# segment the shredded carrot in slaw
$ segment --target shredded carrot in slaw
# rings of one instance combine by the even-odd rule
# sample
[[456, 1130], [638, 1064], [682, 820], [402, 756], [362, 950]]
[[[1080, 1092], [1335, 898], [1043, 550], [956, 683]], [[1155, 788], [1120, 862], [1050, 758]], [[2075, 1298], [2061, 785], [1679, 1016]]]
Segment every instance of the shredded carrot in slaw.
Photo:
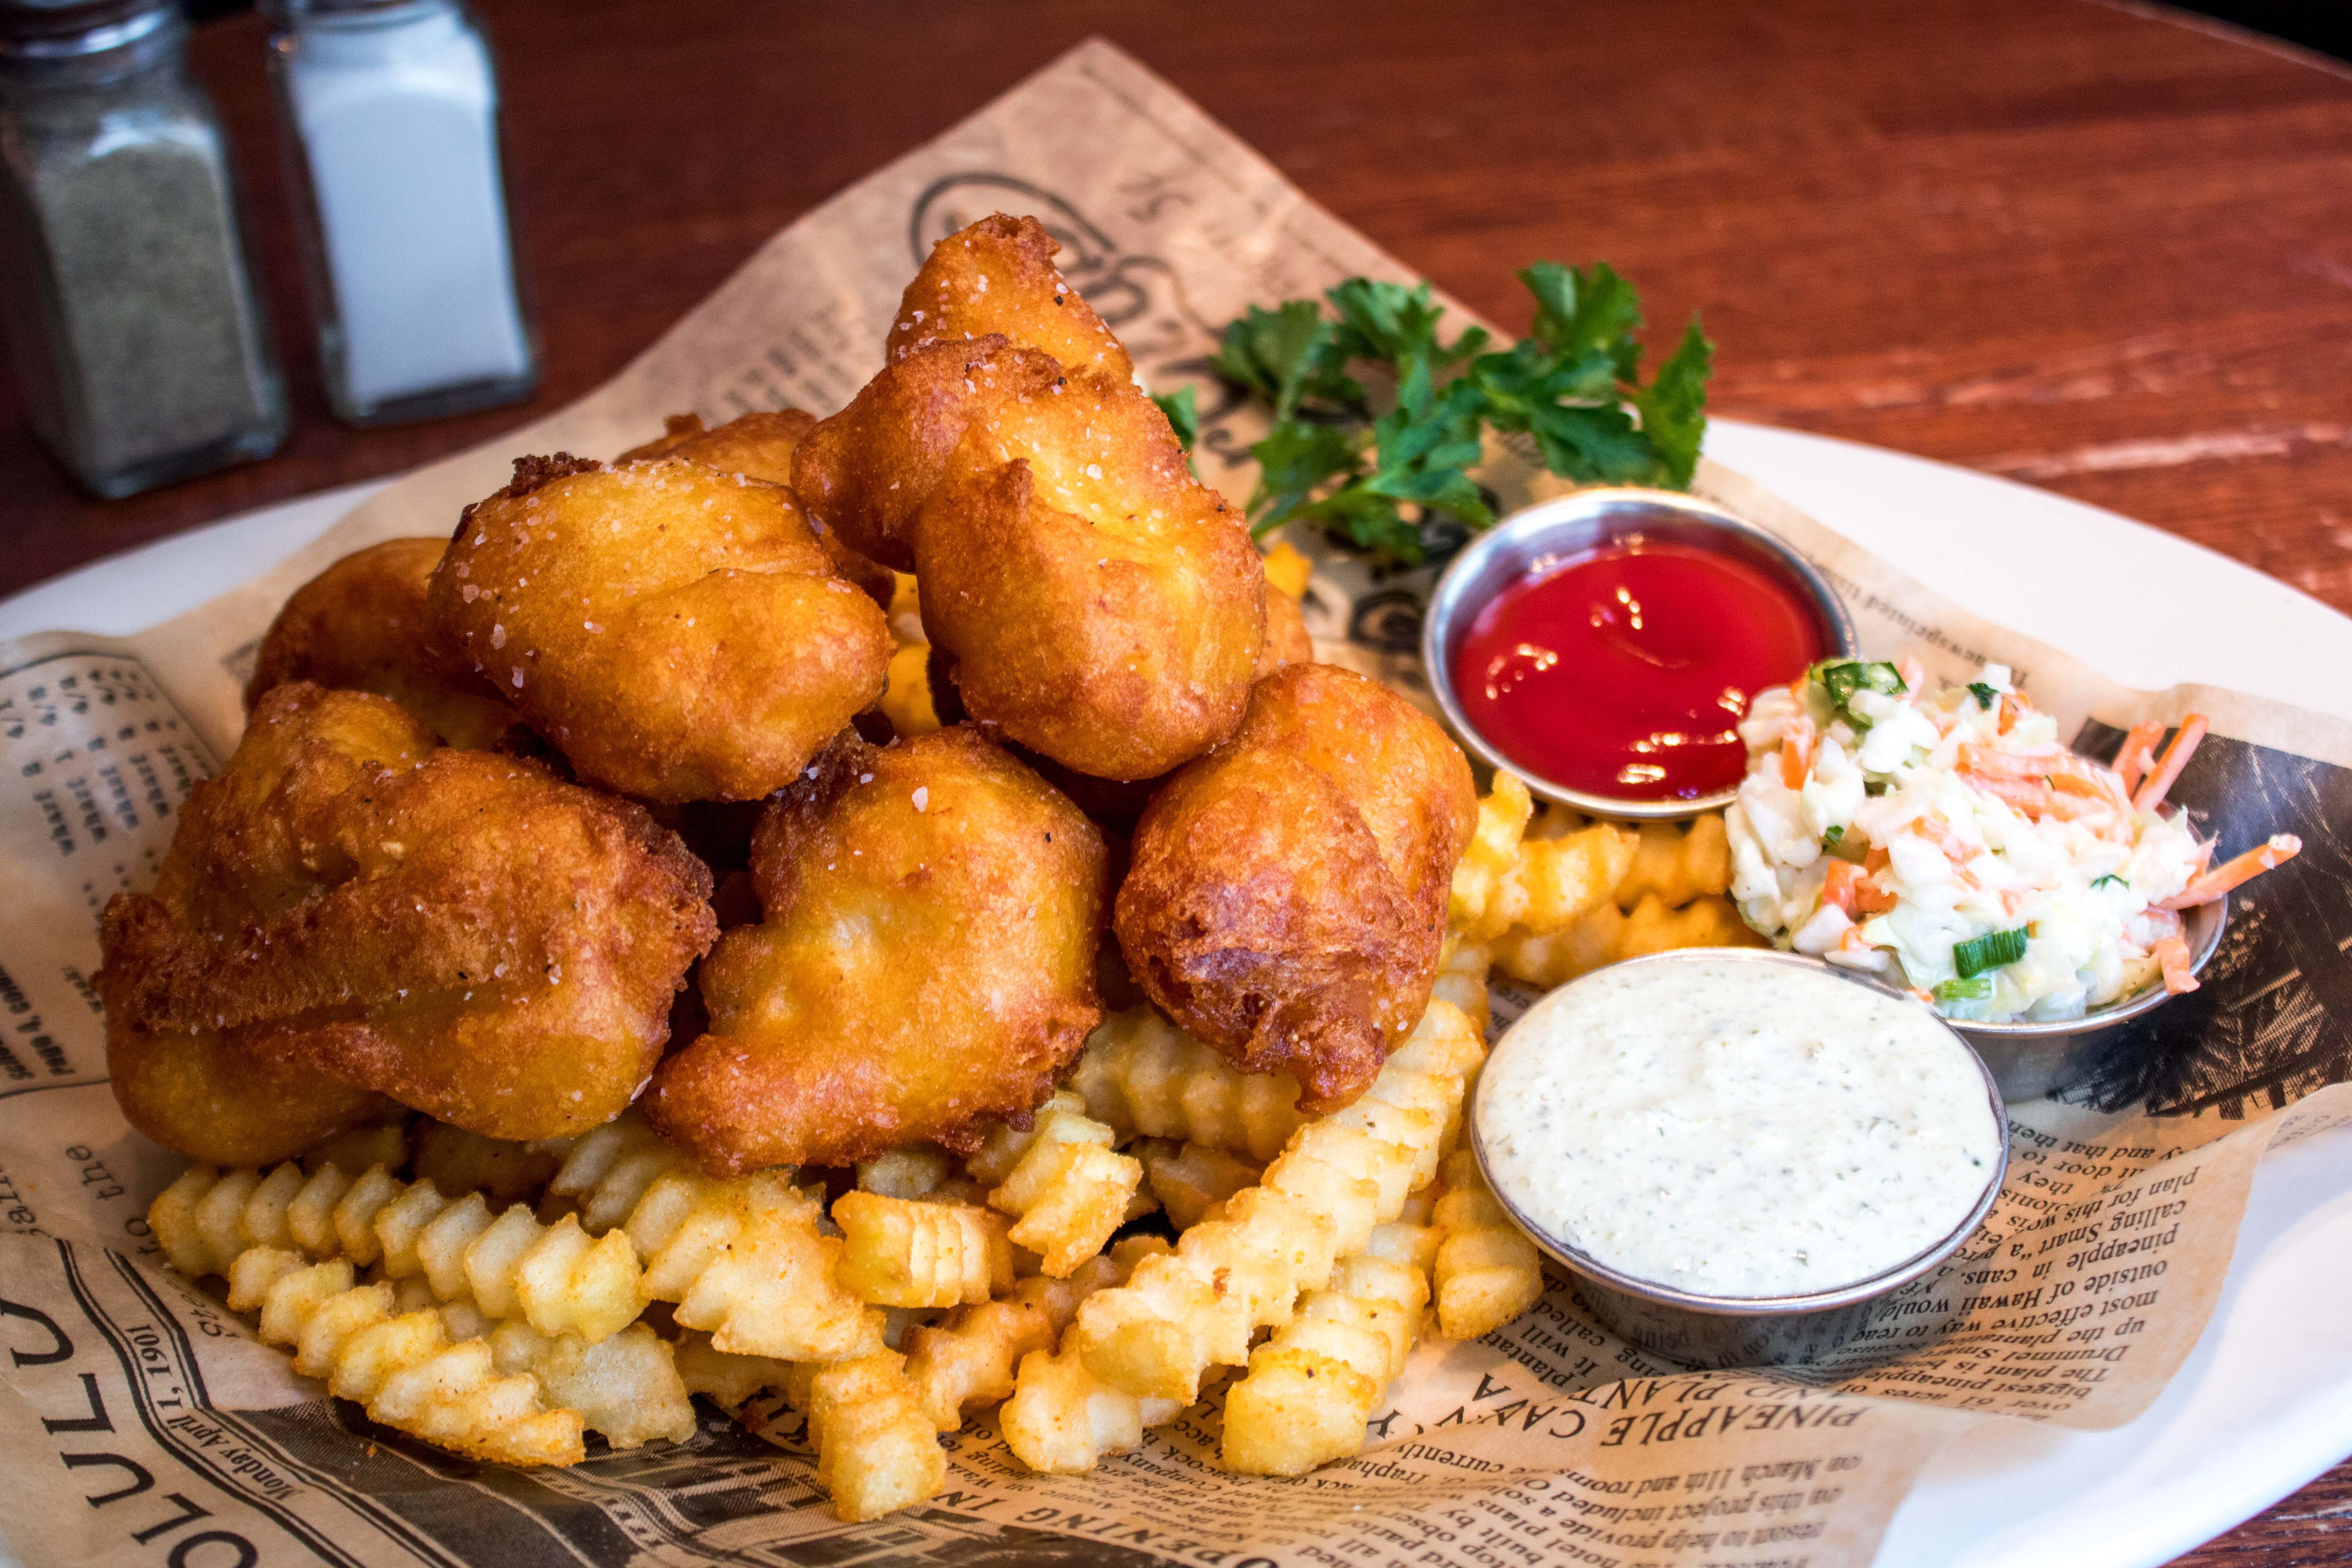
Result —
[[1817, 752], [1818, 729], [1810, 716], [1800, 714], [1790, 718], [1784, 730], [1781, 758], [1782, 783], [1791, 791], [1801, 788], [1813, 765]]
[[2160, 804], [2207, 732], [2210, 724], [2205, 715], [2192, 713], [2183, 721], [2171, 743], [2131, 798], [2136, 810], [2152, 810]]
[[2265, 871], [2274, 868], [2301, 852], [2302, 842], [2297, 835], [2281, 834], [2194, 879], [2180, 893], [2157, 906], [2167, 910], [2179, 910], [2209, 902]]

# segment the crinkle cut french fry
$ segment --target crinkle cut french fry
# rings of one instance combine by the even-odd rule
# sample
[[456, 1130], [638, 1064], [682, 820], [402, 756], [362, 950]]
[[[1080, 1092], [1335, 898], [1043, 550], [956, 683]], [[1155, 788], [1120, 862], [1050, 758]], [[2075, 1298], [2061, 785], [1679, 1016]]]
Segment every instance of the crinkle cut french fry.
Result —
[[1463, 1011], [1483, 1039], [1491, 1021], [1491, 1003], [1487, 984], [1492, 958], [1490, 946], [1457, 933], [1449, 933], [1432, 992], [1433, 999], [1447, 1001]]
[[1539, 936], [1516, 928], [1493, 944], [1496, 967], [1533, 985], [1550, 987], [1619, 960], [1681, 948], [1755, 946], [1764, 944], [1725, 897], [1701, 896], [1679, 910], [1669, 910], [1655, 892], [1645, 894], [1628, 915], [1609, 903], [1559, 931]]
[[389, 1285], [357, 1286], [347, 1258], [310, 1265], [291, 1251], [257, 1247], [233, 1260], [233, 1299], [258, 1304], [264, 1342], [295, 1345], [297, 1371], [326, 1378], [333, 1394], [360, 1402], [372, 1418], [473, 1458], [518, 1465], [577, 1463], [583, 1456], [581, 1415], [576, 1410], [544, 1408], [536, 1379], [527, 1374], [498, 1375], [490, 1345], [478, 1338], [453, 1343], [439, 1313], [431, 1310], [394, 1316]]
[[1120, 1268], [1108, 1258], [1097, 1254], [1065, 1278], [1036, 1276], [1020, 1281], [1007, 1297], [960, 1309], [940, 1326], [909, 1329], [904, 1342], [907, 1377], [924, 1412], [940, 1432], [959, 1429], [970, 1406], [1002, 1401], [1013, 1391], [1015, 1372], [1023, 1357], [1034, 1350], [1051, 1350], [1086, 1297], [1122, 1278]]
[[1263, 1166], [1208, 1146], [1169, 1139], [1144, 1139], [1132, 1147], [1145, 1169], [1147, 1184], [1164, 1208], [1172, 1226], [1181, 1232], [1200, 1221], [1210, 1208], [1261, 1180]]
[[152, 1201], [147, 1217], [149, 1227], [173, 1269], [190, 1280], [223, 1271], [227, 1260], [202, 1207], [205, 1199], [219, 1189], [220, 1174], [214, 1167], [200, 1164], [188, 1167]]
[[1192, 1400], [1210, 1364], [1243, 1365], [1253, 1328], [1286, 1323], [1299, 1292], [1323, 1287], [1340, 1247], [1402, 1213], [1417, 1169], [1433, 1164], [1447, 1119], [1430, 1109], [1432, 1092], [1458, 1103], [1465, 1076], [1483, 1056], [1483, 1047], [1461, 1009], [1435, 1001], [1360, 1100], [1343, 1115], [1302, 1127], [1258, 1185], [1227, 1199], [1222, 1216], [1184, 1231], [1172, 1256], [1145, 1260], [1128, 1285], [1092, 1296], [1081, 1306], [1073, 1334], [1090, 1373], [1133, 1396]]
[[[323, 1164], [310, 1177], [290, 1161], [266, 1173], [254, 1170], [222, 1173], [204, 1164], [187, 1168], [151, 1205], [148, 1223], [174, 1268], [190, 1279], [225, 1272], [231, 1258], [255, 1246], [301, 1249], [316, 1258], [351, 1252], [337, 1230], [337, 1212], [356, 1184], [363, 1189], [362, 1202], [400, 1191], [402, 1185], [376, 1166], [358, 1184], [338, 1165]], [[362, 1220], [370, 1245], [352, 1261], [362, 1264], [373, 1261], [378, 1252]]]
[[[1087, 1372], [1075, 1342], [1057, 1351], [1052, 1340], [1023, 1350], [1010, 1396], [999, 1409], [998, 1424], [1015, 1456], [1033, 1469], [1052, 1473], [1077, 1473], [1093, 1468], [1104, 1454], [1128, 1451], [1139, 1444], [1144, 1428], [1171, 1420], [1183, 1407], [1174, 1400], [1139, 1399], [1102, 1383]], [[1154, 1236], [1125, 1238], [1087, 1268], [1099, 1275], [1097, 1265], [1108, 1265], [1108, 1278], [1097, 1289], [1126, 1281], [1148, 1259], [1168, 1254], [1167, 1243]]]
[[407, 1113], [403, 1112], [398, 1120], [359, 1125], [332, 1135], [301, 1154], [300, 1162], [305, 1171], [315, 1174], [323, 1165], [333, 1164], [347, 1172], [362, 1172], [379, 1164], [396, 1176], [407, 1169], [411, 1153]]
[[1015, 1392], [1000, 1409], [999, 1421], [1011, 1450], [1027, 1468], [1043, 1473], [1076, 1474], [1094, 1469], [1104, 1456], [1128, 1452], [1140, 1445], [1144, 1430], [1173, 1419], [1184, 1407], [1179, 1401], [1132, 1396], [1097, 1379], [1089, 1372], [1075, 1342], [1056, 1353], [1044, 1349], [1029, 1352], [1020, 1363]]
[[1447, 1156], [1441, 1173], [1446, 1188], [1434, 1207], [1435, 1226], [1441, 1237], [1433, 1271], [1440, 1331], [1450, 1339], [1475, 1339], [1507, 1325], [1531, 1307], [1543, 1290], [1540, 1258], [1535, 1247], [1512, 1223], [1487, 1186], [1470, 1151], [1463, 1150]]
[[527, 1372], [539, 1381], [543, 1400], [551, 1405], [578, 1410], [587, 1428], [604, 1433], [614, 1447], [631, 1447], [656, 1436], [680, 1441], [694, 1431], [694, 1415], [670, 1345], [640, 1321], [593, 1345], [573, 1334], [546, 1336], [521, 1321], [490, 1319], [469, 1299], [441, 1300], [423, 1276], [412, 1276], [392, 1284], [391, 1310], [395, 1315], [436, 1311], [451, 1342], [480, 1338], [490, 1345], [497, 1372], [505, 1375]]
[[843, 1287], [868, 1302], [897, 1307], [940, 1307], [983, 1301], [1013, 1284], [1013, 1259], [1003, 1218], [983, 1208], [897, 1199], [854, 1190], [835, 1200], [831, 1216], [845, 1233], [835, 1275]]
[[[1488, 794], [1480, 800], [1474, 831], [1454, 871], [1449, 903], [1449, 925], [1463, 931], [1488, 936], [1497, 934], [1510, 923], [1505, 913], [1506, 883], [1517, 866], [1519, 847], [1533, 812], [1533, 800], [1523, 783], [1508, 773], [1497, 773]], [[1499, 919], [1491, 932], [1485, 929]]]
[[479, 1192], [451, 1204], [427, 1180], [404, 1185], [375, 1168], [356, 1184], [331, 1164], [308, 1178], [289, 1161], [265, 1175], [253, 1170], [219, 1174], [201, 1166], [184, 1173], [151, 1207], [151, 1225], [177, 1268], [192, 1276], [226, 1270], [226, 1260], [251, 1247], [299, 1251], [315, 1260], [341, 1255], [361, 1265], [381, 1258], [393, 1279], [422, 1275], [443, 1300], [471, 1298], [492, 1318], [523, 1317], [542, 1332], [603, 1340], [636, 1318], [641, 1308], [636, 1259], [625, 1237], [592, 1243], [570, 1215], [554, 1226], [541, 1226], [521, 1204], [495, 1217]]
[[1087, 1115], [1112, 1127], [1120, 1139], [1140, 1136], [1170, 1137], [1238, 1152], [1261, 1162], [1270, 1159], [1306, 1119], [1297, 1107], [1298, 1083], [1287, 1070], [1264, 1075], [1239, 1074], [1211, 1047], [1192, 1039], [1147, 1004], [1110, 1016], [1092, 1033], [1067, 1081], [1083, 1100]]
[[1517, 923], [1537, 931], [1555, 930], [1601, 906], [1633, 863], [1637, 847], [1633, 835], [1605, 824], [1580, 826], [1559, 837], [1535, 837], [1527, 832], [1533, 805], [1524, 783], [1507, 773], [1496, 773], [1491, 794], [1481, 802], [1476, 827], [1453, 878], [1450, 922], [1474, 941], [1492, 941]]
[[[1612, 900], [1621, 910], [1631, 911], [1654, 894], [1668, 909], [1678, 909], [1701, 897], [1722, 897], [1729, 889], [1732, 868], [1726, 820], [1721, 813], [1708, 813], [1691, 819], [1685, 827], [1664, 821], [1642, 824], [1637, 849], [1630, 867], [1612, 890]], [[1528, 922], [1532, 931], [1545, 929]]]
[[1307, 1296], [1296, 1315], [1250, 1356], [1248, 1374], [1226, 1391], [1223, 1458], [1227, 1468], [1244, 1474], [1295, 1476], [1361, 1449], [1366, 1426], [1409, 1354], [1428, 1294], [1427, 1280], [1419, 1268], [1367, 1252], [1339, 1261], [1328, 1286]]
[[684, 1154], [656, 1134], [633, 1110], [575, 1140], [547, 1187], [547, 1204], [570, 1205], [580, 1214], [582, 1225], [592, 1236], [600, 1236], [624, 1224], [656, 1181], [683, 1163]]
[[883, 1316], [835, 1280], [844, 1241], [819, 1233], [823, 1205], [772, 1172], [721, 1182], [678, 1170], [654, 1181], [628, 1218], [624, 1232], [645, 1259], [642, 1290], [648, 1300], [677, 1301], [676, 1321], [683, 1328], [707, 1330], [719, 1351], [797, 1362], [825, 1362], [863, 1355], [883, 1348]]
[[902, 1355], [884, 1350], [849, 1361], [797, 1369], [785, 1386], [786, 1397], [806, 1415], [810, 1436], [818, 1452], [817, 1481], [832, 1494], [836, 1517], [852, 1522], [874, 1520], [936, 1495], [945, 1481], [946, 1467], [933, 1424], [924, 1415], [904, 1374]]
[[944, 1150], [933, 1144], [921, 1143], [891, 1150], [856, 1165], [858, 1189], [894, 1198], [914, 1199], [934, 1192], [954, 1174], [955, 1160]]
[[[536, 1197], [563, 1163], [563, 1149], [490, 1138], [430, 1120], [423, 1123], [415, 1142], [415, 1175], [432, 1182], [442, 1194], [457, 1197], [478, 1190], [501, 1205]], [[568, 1147], [571, 1140], [555, 1140], [549, 1142]]]
[[999, 1184], [986, 1195], [989, 1205], [1016, 1218], [1008, 1237], [1012, 1243], [1041, 1255], [1044, 1273], [1064, 1279], [1101, 1250], [1124, 1219], [1144, 1173], [1139, 1161], [1112, 1152], [1113, 1129], [1086, 1115], [1083, 1100], [1071, 1090], [1060, 1090], [1037, 1112], [1024, 1151]]
[[487, 1336], [497, 1370], [502, 1373], [527, 1373], [535, 1378], [548, 1405], [578, 1411], [586, 1427], [603, 1434], [614, 1448], [635, 1447], [654, 1437], [681, 1442], [694, 1434], [697, 1422], [670, 1345], [641, 1321], [592, 1345], [576, 1335], [548, 1336], [518, 1321], [495, 1324]]
[[673, 1348], [675, 1366], [688, 1393], [708, 1396], [726, 1410], [734, 1412], [764, 1389], [783, 1387], [793, 1363], [774, 1358], [730, 1353], [714, 1349], [709, 1334], [691, 1330], [684, 1331]]

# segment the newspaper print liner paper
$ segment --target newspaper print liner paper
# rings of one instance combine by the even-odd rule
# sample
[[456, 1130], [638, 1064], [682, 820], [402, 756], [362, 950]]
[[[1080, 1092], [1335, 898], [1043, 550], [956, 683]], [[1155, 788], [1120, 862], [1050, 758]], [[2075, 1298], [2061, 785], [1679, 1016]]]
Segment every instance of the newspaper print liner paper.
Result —
[[[1940, 680], [2000, 658], [2091, 748], [2138, 719], [2207, 710], [2215, 730], [2178, 795], [2205, 807], [2227, 853], [2275, 829], [2301, 833], [2305, 855], [2238, 896], [2231, 939], [2198, 994], [2167, 1007], [2101, 1073], [2096, 1103], [2013, 1107], [2016, 1152], [1999, 1206], [1963, 1255], [1908, 1289], [1833, 1363], [1771, 1373], [1678, 1373], [1597, 1328], [1565, 1277], [1522, 1320], [1482, 1342], [1423, 1342], [1359, 1457], [1295, 1482], [1234, 1478], [1214, 1468], [1218, 1398], [1083, 1479], [1027, 1475], [984, 1419], [950, 1438], [950, 1483], [927, 1508], [845, 1527], [824, 1507], [798, 1419], [785, 1414], [756, 1435], [707, 1409], [697, 1437], [550, 1472], [476, 1466], [368, 1425], [163, 1268], [141, 1216], [181, 1163], [127, 1131], [105, 1089], [93, 918], [109, 895], [152, 875], [189, 786], [234, 745], [252, 648], [287, 592], [340, 554], [385, 536], [439, 531], [526, 451], [616, 452], [688, 407], [715, 421], [760, 406], [839, 407], [871, 372], [899, 290], [933, 240], [992, 209], [1034, 213], [1063, 240], [1065, 271], [1124, 339], [1154, 389], [1199, 386], [1203, 476], [1240, 497], [1261, 417], [1203, 374], [1214, 328], [1247, 303], [1316, 293], [1347, 275], [1410, 276], [1130, 58], [1099, 40], [1081, 46], [947, 134], [846, 190], [783, 232], [613, 383], [538, 425], [409, 476], [278, 570], [164, 626], [125, 640], [48, 633], [0, 649], [0, 1407], [8, 1539], [34, 1568], [152, 1560], [171, 1568], [254, 1568], [262, 1563], [972, 1563], [1862, 1564], [1934, 1448], [1988, 1413], [2094, 1428], [2129, 1421], [2159, 1394], [2209, 1319], [2263, 1147], [2352, 1118], [2344, 1018], [2351, 1009], [2352, 726], [2228, 692], [2120, 690], [2061, 654], [1971, 617], [1727, 470], [1706, 466], [1698, 488], [1782, 532], [1839, 581], [1873, 656], [1917, 655]], [[1318, 652], [1423, 695], [1413, 648], [1432, 568], [1387, 576], [1310, 537]], [[1507, 510], [1558, 487], [1517, 454], [1497, 447], [1482, 478]], [[1496, 985], [1504, 1018], [1530, 998]]]

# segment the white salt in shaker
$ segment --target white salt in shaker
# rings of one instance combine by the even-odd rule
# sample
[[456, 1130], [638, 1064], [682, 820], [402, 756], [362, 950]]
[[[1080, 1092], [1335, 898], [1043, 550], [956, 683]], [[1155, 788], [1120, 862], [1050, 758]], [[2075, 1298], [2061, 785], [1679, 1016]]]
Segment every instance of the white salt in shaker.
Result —
[[496, 74], [478, 25], [456, 0], [274, 0], [270, 64], [306, 215], [305, 250], [329, 397], [339, 417], [360, 426], [444, 416], [517, 401], [531, 393], [539, 374], [534, 339], [520, 294], [499, 153]]

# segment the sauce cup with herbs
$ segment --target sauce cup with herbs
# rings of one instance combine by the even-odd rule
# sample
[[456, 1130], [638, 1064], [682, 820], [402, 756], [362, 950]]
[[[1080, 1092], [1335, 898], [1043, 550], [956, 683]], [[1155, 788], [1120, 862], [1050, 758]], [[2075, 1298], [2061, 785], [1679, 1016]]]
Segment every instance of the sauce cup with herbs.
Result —
[[1720, 1367], [1809, 1362], [1829, 1352], [1864, 1329], [1880, 1300], [1932, 1269], [1975, 1232], [1998, 1194], [2008, 1153], [2007, 1121], [2000, 1094], [1978, 1056], [1932, 1009], [1897, 991], [1799, 955], [1737, 950], [1683, 950], [1612, 964], [1550, 992], [1506, 1032], [1483, 1068], [1469, 1114], [1472, 1146], [1498, 1202], [1541, 1249], [1576, 1273], [1586, 1303], [1604, 1323], [1637, 1345], [1689, 1365]]

